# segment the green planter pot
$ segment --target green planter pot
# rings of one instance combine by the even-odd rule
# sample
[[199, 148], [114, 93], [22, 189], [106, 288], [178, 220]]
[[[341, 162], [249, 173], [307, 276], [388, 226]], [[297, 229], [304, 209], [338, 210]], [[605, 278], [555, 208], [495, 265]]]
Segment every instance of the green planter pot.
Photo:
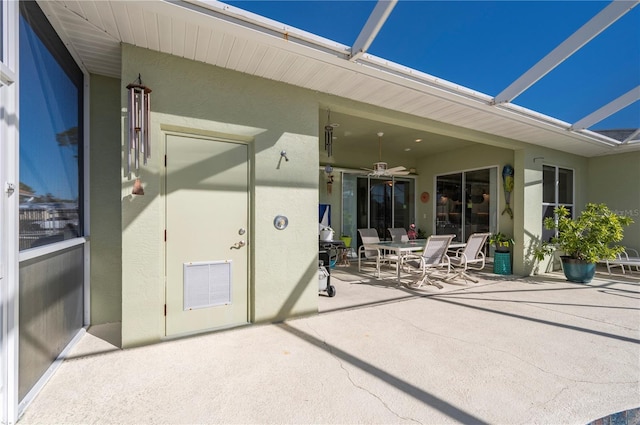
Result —
[[352, 238], [348, 236], [341, 236], [341, 238], [340, 238], [344, 243], [346, 248], [350, 248], [351, 244]]
[[596, 265], [595, 263], [588, 263], [583, 260], [580, 260], [569, 257], [562, 256], [561, 258], [563, 265], [563, 271], [568, 281], [579, 283], [589, 283], [595, 275]]

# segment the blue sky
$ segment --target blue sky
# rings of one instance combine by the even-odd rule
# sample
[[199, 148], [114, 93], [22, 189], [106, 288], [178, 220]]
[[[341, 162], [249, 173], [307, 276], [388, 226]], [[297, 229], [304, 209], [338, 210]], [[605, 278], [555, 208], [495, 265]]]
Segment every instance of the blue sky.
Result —
[[77, 149], [58, 146], [56, 135], [77, 125], [78, 108], [77, 91], [72, 82], [30, 27], [24, 24], [24, 18], [20, 18], [20, 80], [30, 82], [20, 87], [20, 183], [29, 185], [37, 197], [49, 193], [60, 199], [69, 200], [77, 199], [79, 195], [79, 182]]
[[[369, 53], [492, 96], [496, 95], [578, 29], [607, 5], [609, 1], [432, 1], [400, 0], [369, 49]], [[640, 6], [637, 6], [513, 101], [516, 104], [570, 123], [575, 122], [634, 88], [640, 85]], [[225, 3], [350, 46], [354, 42], [375, 5], [373, 0], [347, 1], [334, 0], [324, 1], [289, 0], [285, 1], [247, 1], [226, 1]], [[592, 130], [640, 127], [640, 101], [635, 103], [593, 126]]]

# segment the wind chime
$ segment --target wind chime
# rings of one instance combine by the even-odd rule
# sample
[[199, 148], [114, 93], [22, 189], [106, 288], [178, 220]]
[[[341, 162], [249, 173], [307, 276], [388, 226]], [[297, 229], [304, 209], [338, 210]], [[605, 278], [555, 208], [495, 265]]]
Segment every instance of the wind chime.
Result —
[[324, 128], [325, 130], [325, 151], [327, 151], [328, 158], [332, 156], [333, 131], [334, 128], [332, 124], [331, 126], [330, 115], [330, 110], [328, 110], [328, 116], [327, 123]]
[[127, 176], [131, 179], [132, 167], [135, 172], [136, 178], [132, 193], [143, 196], [144, 192], [139, 176], [140, 159], [145, 166], [150, 155], [149, 129], [150, 125], [150, 94], [152, 90], [142, 84], [140, 73], [138, 79], [126, 87], [128, 91], [128, 124], [129, 128], [128, 137], [127, 162]]

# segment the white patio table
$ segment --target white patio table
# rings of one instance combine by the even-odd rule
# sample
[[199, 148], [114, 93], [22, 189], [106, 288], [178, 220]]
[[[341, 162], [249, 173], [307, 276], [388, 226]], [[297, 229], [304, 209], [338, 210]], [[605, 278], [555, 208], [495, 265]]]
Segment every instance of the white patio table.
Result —
[[[426, 245], [427, 239], [417, 239], [403, 242], [386, 241], [382, 241], [375, 243], [365, 244], [365, 249], [379, 249], [382, 256], [385, 251], [396, 253], [398, 259], [403, 256], [412, 252], [422, 251]], [[466, 243], [458, 242], [452, 242], [449, 246], [448, 250], [462, 248], [466, 246]], [[398, 264], [397, 269], [397, 281], [399, 285], [401, 281], [401, 264]], [[378, 261], [377, 276], [380, 279], [380, 261]]]

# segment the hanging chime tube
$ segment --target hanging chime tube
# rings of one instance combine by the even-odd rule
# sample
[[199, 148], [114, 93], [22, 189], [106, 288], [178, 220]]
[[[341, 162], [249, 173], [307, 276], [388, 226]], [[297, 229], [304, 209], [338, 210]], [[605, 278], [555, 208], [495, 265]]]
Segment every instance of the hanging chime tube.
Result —
[[325, 128], [325, 149], [327, 152], [327, 154], [330, 158], [332, 155], [332, 151], [333, 127], [330, 125], [326, 125]]
[[132, 162], [137, 176], [139, 170], [141, 156], [145, 166], [150, 155], [150, 144], [149, 140], [150, 132], [150, 97], [151, 89], [141, 84], [139, 77], [138, 81], [140, 84], [131, 84], [127, 85], [129, 105], [128, 115], [129, 127], [129, 136], [127, 154], [127, 175], [131, 179], [132, 166]]

